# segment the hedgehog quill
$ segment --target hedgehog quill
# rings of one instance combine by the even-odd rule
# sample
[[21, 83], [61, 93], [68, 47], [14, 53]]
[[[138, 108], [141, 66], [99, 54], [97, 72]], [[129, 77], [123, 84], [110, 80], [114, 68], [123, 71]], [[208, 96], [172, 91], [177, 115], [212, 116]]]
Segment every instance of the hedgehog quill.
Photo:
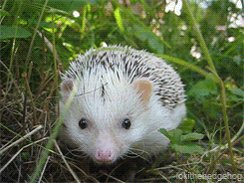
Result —
[[179, 76], [173, 68], [161, 59], [145, 51], [141, 51], [128, 47], [114, 46], [88, 50], [84, 55], [79, 55], [77, 59], [71, 63], [69, 69], [62, 75], [60, 109], [62, 113], [66, 101], [72, 91], [76, 92], [69, 111], [64, 117], [64, 127], [62, 131], [62, 135], [66, 142], [73, 144], [97, 163], [102, 164], [111, 164], [131, 153], [139, 156], [148, 157], [155, 155], [164, 150], [167, 146], [169, 141], [164, 135], [159, 132], [160, 127], [168, 130], [176, 128], [184, 117], [186, 113], [184, 89], [183, 84]]

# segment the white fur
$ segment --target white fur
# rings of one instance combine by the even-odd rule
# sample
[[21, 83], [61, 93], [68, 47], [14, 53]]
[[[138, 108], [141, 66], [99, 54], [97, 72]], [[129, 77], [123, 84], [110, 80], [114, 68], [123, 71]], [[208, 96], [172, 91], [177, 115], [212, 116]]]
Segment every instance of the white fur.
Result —
[[[66, 127], [64, 130], [68, 138], [80, 148], [85, 153], [95, 160], [95, 153], [97, 149], [102, 148], [111, 149], [114, 155], [113, 163], [119, 158], [124, 156], [127, 152], [132, 151], [141, 154], [146, 155], [156, 154], [164, 149], [168, 143], [168, 139], [159, 132], [159, 128], [164, 128], [169, 130], [177, 127], [184, 116], [186, 112], [184, 101], [179, 102], [175, 108], [163, 106], [159, 96], [153, 93], [146, 107], [141, 100], [140, 94], [133, 86], [133, 82], [124, 73], [123, 65], [119, 61], [115, 64], [120, 64], [113, 72], [101, 65], [87, 69], [88, 57], [90, 53], [78, 58], [83, 61], [83, 65], [73, 62], [69, 71], [64, 75], [63, 80], [69, 79], [73, 79], [77, 92], [68, 113], [64, 117], [64, 122]], [[121, 122], [126, 118], [131, 119], [131, 127], [127, 130], [121, 127]], [[62, 99], [60, 102], [61, 112], [63, 112], [67, 96], [67, 92], [61, 91]], [[89, 122], [87, 128], [82, 130], [79, 126], [79, 119], [86, 118]], [[163, 62], [163, 67], [170, 68], [168, 72], [174, 72], [172, 68]], [[151, 81], [155, 90], [159, 86]], [[104, 97], [101, 96], [102, 92], [102, 85], [104, 88]], [[180, 80], [177, 87], [182, 87]], [[162, 65], [157, 62], [156, 67]], [[75, 68], [77, 72], [73, 72]], [[82, 75], [78, 74], [82, 71]]]

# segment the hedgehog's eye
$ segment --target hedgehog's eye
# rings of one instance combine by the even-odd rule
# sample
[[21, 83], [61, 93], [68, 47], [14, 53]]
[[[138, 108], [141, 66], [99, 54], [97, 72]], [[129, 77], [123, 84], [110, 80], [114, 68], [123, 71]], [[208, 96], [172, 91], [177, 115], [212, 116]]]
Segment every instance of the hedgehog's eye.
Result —
[[79, 125], [81, 129], [83, 129], [87, 128], [88, 124], [88, 121], [84, 118], [83, 118], [79, 121]]
[[125, 118], [122, 122], [122, 127], [128, 130], [130, 128], [131, 124], [130, 120], [127, 118]]

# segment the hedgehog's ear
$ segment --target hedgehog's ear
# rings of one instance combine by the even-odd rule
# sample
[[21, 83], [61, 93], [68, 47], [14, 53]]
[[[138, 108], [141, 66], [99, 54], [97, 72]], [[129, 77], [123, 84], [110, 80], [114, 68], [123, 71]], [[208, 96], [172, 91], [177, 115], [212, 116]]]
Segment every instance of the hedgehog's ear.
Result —
[[65, 79], [61, 84], [60, 86], [61, 90], [61, 94], [64, 100], [66, 100], [72, 91], [74, 87], [74, 83], [72, 79]]
[[133, 83], [133, 85], [140, 94], [141, 92], [141, 97], [144, 104], [148, 104], [149, 101], [152, 94], [153, 87], [152, 84], [149, 80], [145, 79], [137, 79], [139, 80], [135, 80]]

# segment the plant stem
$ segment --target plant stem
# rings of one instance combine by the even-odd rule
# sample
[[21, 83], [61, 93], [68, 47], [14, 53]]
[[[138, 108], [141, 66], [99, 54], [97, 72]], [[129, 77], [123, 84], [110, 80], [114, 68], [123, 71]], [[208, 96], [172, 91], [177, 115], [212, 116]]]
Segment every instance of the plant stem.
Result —
[[34, 172], [31, 177], [30, 181], [28, 182], [32, 183], [35, 183], [40, 175], [42, 171], [49, 154], [49, 149], [50, 151], [53, 147], [54, 140], [57, 136], [60, 129], [62, 125], [62, 121], [61, 118], [58, 118], [56, 122], [56, 124], [49, 139], [47, 144], [43, 150], [41, 154], [40, 159], [37, 164]]
[[213, 72], [217, 73], [217, 72], [213, 63], [212, 59], [210, 55], [206, 44], [201, 33], [200, 28], [199, 30], [199, 26], [196, 21], [196, 20], [193, 15], [189, 5], [187, 1], [188, 0], [183, 0], [184, 9], [186, 10], [186, 13], [189, 19], [189, 21], [192, 25], [194, 30], [194, 32], [198, 41], [199, 41], [200, 47], [201, 47], [203, 52], [205, 55], [206, 59], [208, 63], [208, 64]]
[[55, 122], [55, 126], [54, 127], [47, 143], [40, 156], [40, 158], [32, 175], [29, 182], [31, 183], [35, 183], [38, 178], [40, 175], [44, 167], [50, 151], [53, 147], [55, 140], [62, 126], [64, 120], [64, 116], [68, 113], [73, 100], [75, 95], [77, 91], [73, 89], [65, 103], [63, 112]]
[[[2, 5], [1, 11], [2, 10], [4, 10], [7, 3], [7, 0], [5, 0]], [[1, 25], [4, 18], [4, 16], [0, 15], [0, 25]]]
[[194, 17], [190, 8], [189, 4], [187, 0], [183, 0], [183, 5], [187, 15], [189, 19], [189, 21], [192, 25], [194, 29], [194, 32], [198, 41], [207, 61], [210, 68], [210, 70], [218, 79], [221, 91], [220, 95], [221, 99], [222, 107], [223, 119], [225, 127], [225, 129], [228, 145], [229, 150], [230, 154], [230, 158], [232, 163], [232, 167], [235, 172], [236, 172], [236, 167], [234, 159], [234, 155], [233, 153], [231, 140], [229, 126], [227, 112], [226, 107], [227, 109], [226, 102], [226, 95], [224, 83], [223, 81], [219, 76], [215, 67], [212, 59], [209, 52], [207, 47], [200, 30], [195, 18]]
[[190, 69], [204, 76], [204, 77], [208, 77], [214, 80], [216, 80], [216, 78], [208, 72], [203, 69], [202, 69], [196, 65], [194, 65], [184, 60], [178, 58], [163, 54], [158, 54], [156, 55], [166, 60], [167, 61], [175, 63], [181, 65]]

